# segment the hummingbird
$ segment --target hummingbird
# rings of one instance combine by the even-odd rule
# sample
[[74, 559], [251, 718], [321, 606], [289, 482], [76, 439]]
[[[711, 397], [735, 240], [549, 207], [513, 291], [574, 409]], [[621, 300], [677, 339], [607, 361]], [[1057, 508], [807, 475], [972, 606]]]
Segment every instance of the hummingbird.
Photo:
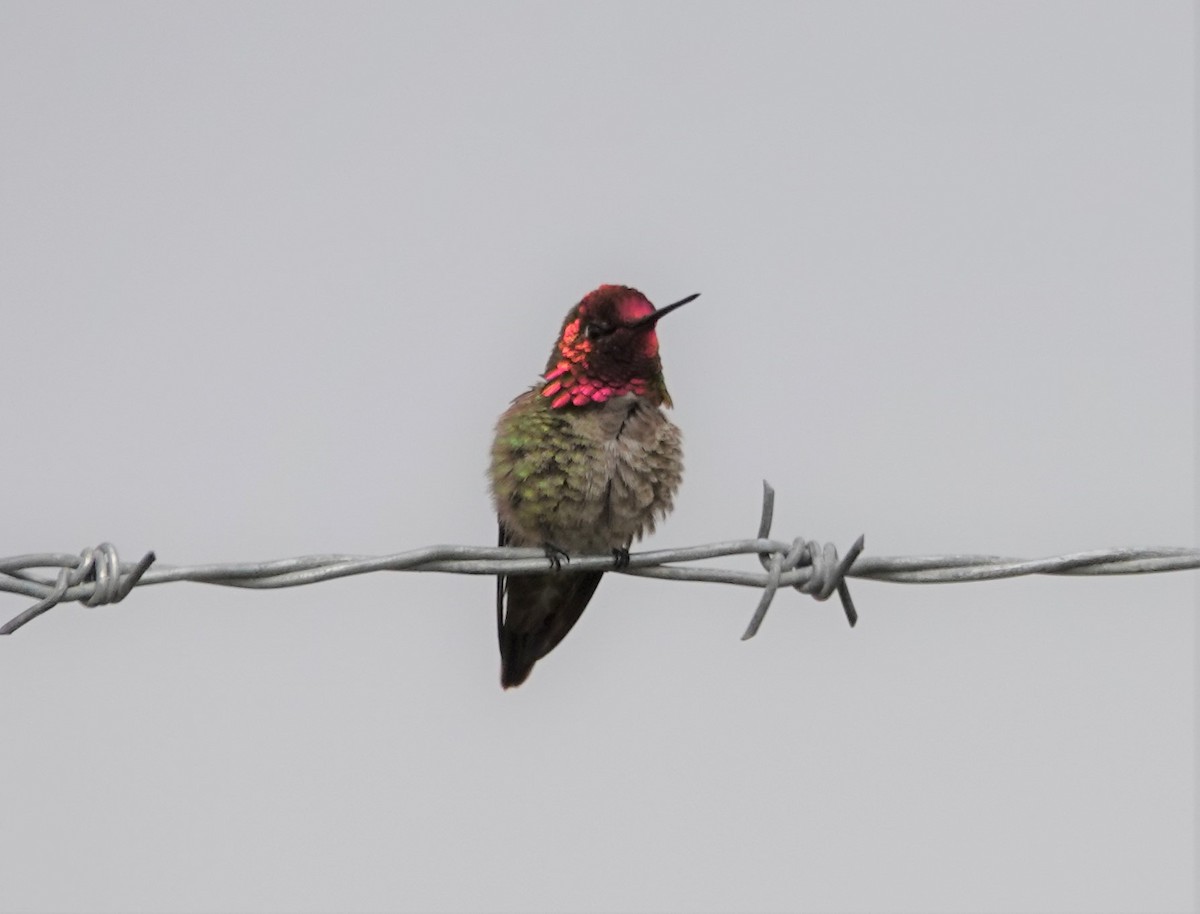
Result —
[[543, 547], [556, 569], [543, 574], [498, 577], [496, 603], [502, 686], [506, 689], [523, 684], [536, 662], [556, 647], [576, 623], [599, 585], [603, 572], [559, 573], [560, 561], [571, 553], [612, 553], [617, 567], [628, 562], [628, 548], [671, 510], [682, 473], [681, 434], [662, 409], [673, 405], [664, 380], [656, 330], [660, 319], [698, 297], [699, 292], [658, 310], [638, 290], [622, 285], [602, 285], [582, 298], [567, 314], [540, 381], [516, 398], [498, 420], [491, 456], [490, 483], [499, 523], [499, 545]]

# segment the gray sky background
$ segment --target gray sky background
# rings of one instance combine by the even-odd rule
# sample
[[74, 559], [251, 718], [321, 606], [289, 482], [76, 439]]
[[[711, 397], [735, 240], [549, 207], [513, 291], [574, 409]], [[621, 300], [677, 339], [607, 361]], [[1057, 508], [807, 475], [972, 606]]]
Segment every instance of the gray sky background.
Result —
[[[652, 544], [690, 545], [752, 535], [764, 477], [778, 488], [775, 534], [849, 543], [862, 531], [873, 555], [975, 552], [1034, 557], [1109, 546], [1194, 544], [1194, 12], [1188, 2], [723, 5], [0, 4], [0, 459], [4, 472], [0, 555], [75, 550], [110, 539], [130, 561], [150, 547], [169, 565], [334, 552], [382, 554], [433, 544], [495, 541], [484, 473], [494, 418], [540, 371], [565, 310], [601, 281], [634, 284], [659, 304], [702, 291], [659, 335], [688, 465], [677, 509]], [[1195, 574], [1135, 578], [1026, 580], [951, 586], [855, 585], [862, 622], [850, 632], [837, 606], [782, 593], [756, 641], [738, 642], [757, 595], [741, 588], [607, 577], [579, 627], [517, 692], [499, 690], [490, 578], [385, 574], [266, 594], [179, 584], [140, 589], [118, 608], [59, 607], [0, 646], [0, 907], [11, 910], [1187, 911], [1193, 904]], [[6, 618], [30, 601], [0, 594]]]

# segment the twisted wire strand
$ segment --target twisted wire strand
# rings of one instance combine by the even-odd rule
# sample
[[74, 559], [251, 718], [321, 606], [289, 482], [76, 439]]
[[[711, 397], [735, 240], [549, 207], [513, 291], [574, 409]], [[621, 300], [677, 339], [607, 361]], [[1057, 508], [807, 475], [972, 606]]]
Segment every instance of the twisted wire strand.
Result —
[[[757, 538], [630, 554], [627, 567], [617, 569], [614, 556], [570, 556], [559, 573], [603, 571], [660, 579], [732, 584], [763, 590], [743, 639], [755, 636], [780, 588], [792, 588], [822, 601], [837, 593], [850, 626], [859, 618], [846, 581], [851, 578], [901, 583], [946, 583], [991, 580], [1035, 574], [1066, 575], [1125, 575], [1200, 569], [1200, 550], [1186, 547], [1107, 549], [1036, 559], [1019, 559], [999, 556], [954, 554], [917, 557], [862, 556], [864, 539], [861, 535], [841, 559], [834, 546], [799, 537], [789, 543], [770, 538], [775, 491], [764, 482], [762, 515]], [[137, 563], [122, 563], [111, 542], [78, 553], [42, 553], [0, 558], [0, 590], [27, 596], [39, 601], [0, 627], [0, 634], [10, 634], [61, 602], [80, 601], [91, 607], [120, 602], [135, 586], [185, 581], [251, 589], [270, 589], [299, 586], [349, 576], [384, 571], [413, 571], [477, 575], [545, 573], [551, 567], [544, 550], [537, 548], [436, 545], [388, 556], [314, 555], [272, 561], [181, 566], [155, 565], [155, 554], [149, 551]], [[686, 563], [750, 554], [758, 558], [763, 571], [681, 566]], [[56, 579], [34, 573], [32, 569], [58, 568]]]

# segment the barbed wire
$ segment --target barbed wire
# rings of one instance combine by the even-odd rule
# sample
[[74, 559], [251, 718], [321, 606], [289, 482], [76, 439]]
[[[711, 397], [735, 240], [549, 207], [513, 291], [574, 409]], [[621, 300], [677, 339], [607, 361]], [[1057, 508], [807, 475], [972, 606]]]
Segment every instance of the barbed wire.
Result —
[[[799, 537], [789, 543], [769, 538], [774, 508], [774, 489], [764, 481], [762, 513], [757, 537], [689, 547], [630, 553], [627, 560], [613, 556], [570, 556], [557, 573], [601, 571], [662, 579], [732, 584], [762, 589], [762, 594], [742, 640], [755, 636], [779, 588], [790, 587], [822, 601], [837, 593], [850, 626], [855, 626], [858, 616], [845, 579], [852, 578], [901, 583], [949, 583], [1001, 579], [1036, 574], [1065, 575], [1124, 575], [1200, 569], [1200, 550], [1186, 547], [1108, 549], [1037, 559], [1018, 559], [1000, 556], [952, 554], [917, 557], [862, 557], [864, 537], [860, 536], [841, 559], [834, 546]], [[78, 553], [40, 553], [0, 559], [0, 590], [35, 598], [39, 601], [0, 627], [0, 634], [10, 634], [60, 603], [79, 601], [90, 607], [121, 602], [135, 586], [183, 581], [252, 589], [270, 589], [301, 586], [348, 576], [384, 571], [411, 571], [479, 575], [517, 575], [545, 573], [558, 563], [538, 548], [437, 545], [388, 556], [316, 555], [262, 562], [175, 566], [155, 565], [156, 555], [149, 551], [136, 564], [122, 563], [113, 544], [105, 543]], [[756, 555], [764, 571], [680, 566], [685, 563], [741, 555]], [[33, 569], [59, 568], [56, 580], [33, 573]]]

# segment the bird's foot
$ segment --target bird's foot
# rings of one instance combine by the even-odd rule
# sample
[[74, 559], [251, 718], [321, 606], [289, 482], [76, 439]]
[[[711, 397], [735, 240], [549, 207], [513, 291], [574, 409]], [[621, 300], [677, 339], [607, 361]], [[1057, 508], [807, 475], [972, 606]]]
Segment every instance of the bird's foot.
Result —
[[546, 556], [549, 560], [554, 571], [560, 571], [563, 562], [565, 561], [569, 563], [570, 559], [566, 551], [552, 543], [547, 542], [542, 545]]
[[627, 568], [630, 563], [630, 554], [628, 548], [621, 547], [617, 547], [612, 549], [615, 570], [621, 570]]

